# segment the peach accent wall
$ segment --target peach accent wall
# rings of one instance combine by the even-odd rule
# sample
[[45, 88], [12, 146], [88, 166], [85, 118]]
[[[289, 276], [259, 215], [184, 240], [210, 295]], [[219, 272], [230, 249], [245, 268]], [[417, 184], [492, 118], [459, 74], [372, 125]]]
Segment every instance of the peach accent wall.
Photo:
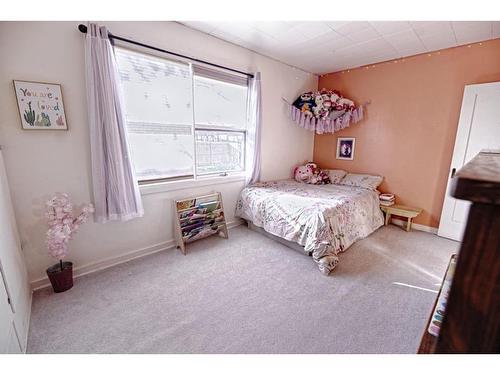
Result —
[[[424, 211], [414, 222], [433, 227], [438, 227], [444, 198], [460, 112], [464, 85], [500, 81], [500, 38], [490, 41], [438, 51], [389, 62], [377, 64], [348, 71], [332, 73], [319, 77], [319, 88], [337, 89], [345, 96], [359, 103], [371, 100], [371, 104], [367, 107], [364, 120], [335, 134], [315, 135], [314, 148], [314, 161], [322, 168], [338, 168], [357, 173], [381, 174], [385, 179], [379, 190], [396, 194], [398, 203], [420, 207]], [[356, 137], [354, 161], [335, 159], [337, 137]]]

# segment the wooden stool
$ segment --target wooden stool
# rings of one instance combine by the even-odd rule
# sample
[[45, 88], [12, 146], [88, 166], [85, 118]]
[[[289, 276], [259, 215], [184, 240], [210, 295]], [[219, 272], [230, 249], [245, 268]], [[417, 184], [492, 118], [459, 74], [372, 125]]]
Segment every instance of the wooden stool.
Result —
[[390, 223], [391, 215], [401, 216], [407, 218], [406, 230], [408, 233], [411, 229], [412, 219], [417, 216], [422, 212], [422, 209], [411, 207], [399, 205], [386, 206], [380, 205], [381, 210], [385, 213], [385, 224], [386, 226]]

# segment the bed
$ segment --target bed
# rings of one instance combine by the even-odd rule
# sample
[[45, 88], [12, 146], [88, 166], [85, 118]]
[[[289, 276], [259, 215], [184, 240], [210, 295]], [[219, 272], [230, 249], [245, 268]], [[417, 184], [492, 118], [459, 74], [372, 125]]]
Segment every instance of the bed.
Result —
[[379, 205], [378, 192], [364, 188], [331, 184], [321, 185], [315, 185], [302, 183], [292, 180], [281, 180], [254, 184], [243, 189], [237, 202], [236, 211], [237, 216], [277, 237], [300, 245], [305, 253], [311, 255], [322, 273], [328, 275], [339, 262], [339, 254], [345, 251], [356, 241], [366, 237], [383, 225], [383, 218]]

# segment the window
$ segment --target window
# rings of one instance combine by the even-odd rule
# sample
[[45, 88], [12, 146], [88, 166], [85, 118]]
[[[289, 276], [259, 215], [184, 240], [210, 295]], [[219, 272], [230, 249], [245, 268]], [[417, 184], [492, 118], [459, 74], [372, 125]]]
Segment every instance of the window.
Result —
[[138, 179], [143, 182], [160, 180], [196, 178], [200, 176], [228, 174], [245, 170], [246, 117], [247, 88], [246, 77], [243, 77], [133, 51], [114, 47], [124, 96], [127, 130], [131, 156]]
[[195, 105], [194, 109], [195, 121], [195, 133], [197, 158], [196, 167], [198, 175], [243, 171], [245, 164], [246, 109], [247, 87], [239, 85], [205, 77], [195, 69], [194, 82], [194, 95]]

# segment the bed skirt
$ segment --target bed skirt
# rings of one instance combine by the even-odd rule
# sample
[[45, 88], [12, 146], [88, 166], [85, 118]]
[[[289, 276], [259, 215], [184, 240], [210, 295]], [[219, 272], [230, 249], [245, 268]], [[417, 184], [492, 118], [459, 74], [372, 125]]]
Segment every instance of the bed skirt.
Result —
[[252, 221], [248, 220], [243, 220], [246, 221], [249, 229], [263, 235], [284, 245], [294, 250], [306, 255], [311, 256], [312, 256], [312, 252], [307, 252], [305, 251], [303, 246], [302, 246], [297, 243], [290, 241], [287, 240], [269, 233], [262, 228], [255, 225], [254, 225]]

